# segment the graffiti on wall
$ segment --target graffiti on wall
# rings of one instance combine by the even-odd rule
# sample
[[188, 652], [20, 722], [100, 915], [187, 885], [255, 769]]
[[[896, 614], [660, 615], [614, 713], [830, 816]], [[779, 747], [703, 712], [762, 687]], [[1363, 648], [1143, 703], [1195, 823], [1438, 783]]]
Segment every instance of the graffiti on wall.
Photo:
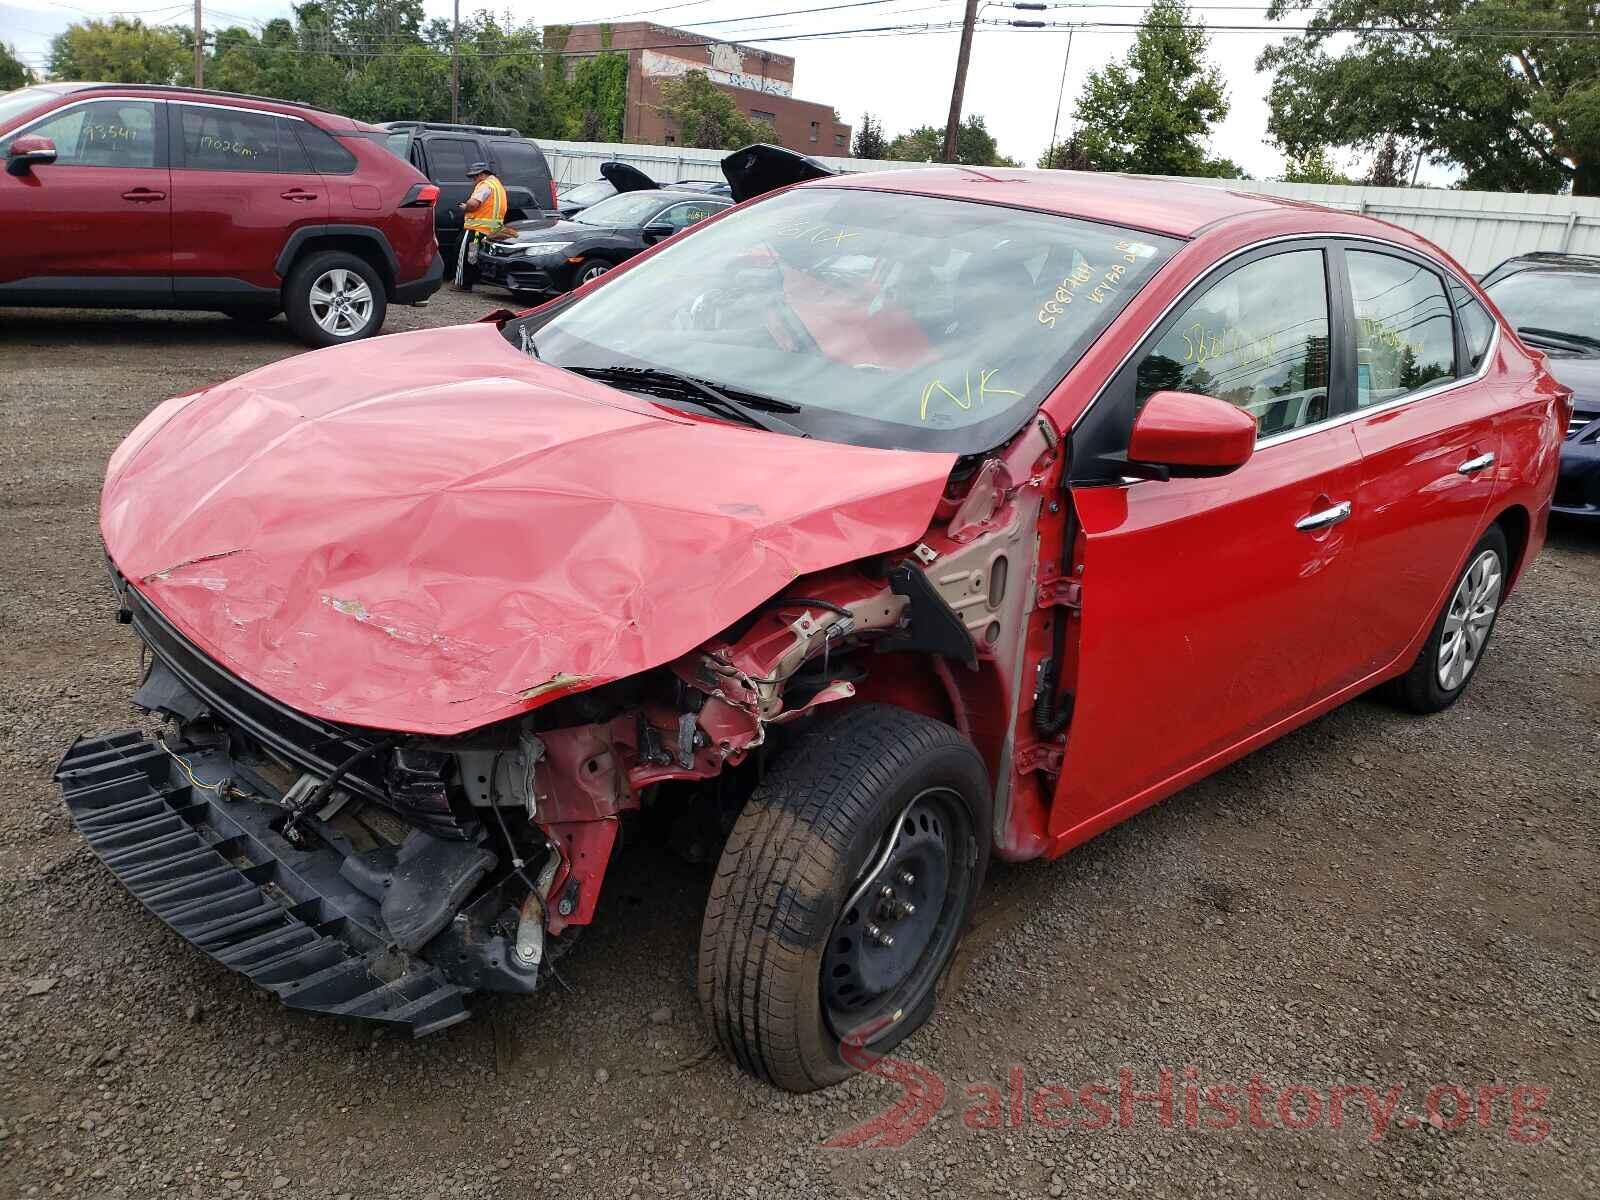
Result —
[[[669, 78], [681, 77], [691, 71], [702, 71], [713, 82], [772, 95], [787, 96], [792, 95], [792, 85], [788, 81], [763, 77], [745, 70], [745, 56], [738, 47], [730, 45], [707, 46], [709, 62], [644, 49], [641, 55], [641, 68], [646, 77]], [[682, 47], [683, 51], [693, 53], [696, 47]]]

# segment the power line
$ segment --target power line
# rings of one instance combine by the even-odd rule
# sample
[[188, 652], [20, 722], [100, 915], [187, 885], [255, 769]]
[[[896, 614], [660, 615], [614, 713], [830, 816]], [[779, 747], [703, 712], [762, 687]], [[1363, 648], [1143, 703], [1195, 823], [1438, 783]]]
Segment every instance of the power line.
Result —
[[726, 25], [759, 20], [797, 15], [805, 15], [893, 3], [898, 0], [853, 0], [849, 3], [835, 4], [754, 15], [711, 19], [686, 24], [681, 27], [687, 29], [698, 28], [710, 25]]

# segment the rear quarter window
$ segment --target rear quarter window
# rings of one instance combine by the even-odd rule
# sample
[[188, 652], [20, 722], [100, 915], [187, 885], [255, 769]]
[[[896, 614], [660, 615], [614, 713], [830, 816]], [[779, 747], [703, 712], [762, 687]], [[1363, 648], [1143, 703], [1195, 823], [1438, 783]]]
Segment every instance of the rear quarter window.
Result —
[[542, 152], [534, 145], [528, 142], [508, 140], [495, 140], [490, 143], [497, 172], [503, 183], [508, 181], [523, 186], [527, 186], [541, 182], [548, 176], [548, 171]]
[[338, 140], [323, 130], [305, 122], [298, 122], [297, 126], [300, 139], [313, 170], [320, 174], [346, 174], [354, 172], [357, 166], [357, 160]]

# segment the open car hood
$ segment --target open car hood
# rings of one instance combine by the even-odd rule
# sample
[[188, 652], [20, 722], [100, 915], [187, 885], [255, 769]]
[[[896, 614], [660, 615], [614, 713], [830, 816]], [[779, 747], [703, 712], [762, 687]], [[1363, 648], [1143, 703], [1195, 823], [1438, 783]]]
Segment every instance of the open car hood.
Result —
[[628, 164], [618, 161], [608, 161], [601, 164], [599, 168], [600, 173], [605, 180], [612, 184], [618, 193], [622, 193], [641, 190], [654, 190], [660, 187], [658, 183], [640, 170]]
[[757, 143], [733, 152], [721, 161], [721, 170], [730, 184], [733, 199], [740, 202], [779, 188], [812, 179], [835, 176], [839, 173], [816, 159], [778, 146]]
[[658, 666], [692, 649], [804, 574], [916, 543], [934, 516], [954, 455], [870, 449], [767, 433], [677, 411], [539, 363], [513, 348], [492, 324], [387, 336], [296, 357], [158, 407], [113, 454], [102, 496], [101, 533], [115, 567], [190, 641], [244, 681], [300, 712], [352, 725], [443, 735], [464, 732], [566, 694]]

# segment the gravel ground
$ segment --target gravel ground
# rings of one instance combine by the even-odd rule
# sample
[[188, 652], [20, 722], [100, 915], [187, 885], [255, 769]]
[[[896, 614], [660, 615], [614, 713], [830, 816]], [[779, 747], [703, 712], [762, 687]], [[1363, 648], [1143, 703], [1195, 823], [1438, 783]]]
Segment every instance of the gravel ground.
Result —
[[[281, 322], [252, 332], [216, 316], [0, 311], [0, 614], [8, 637], [0, 662], [0, 1176], [0, 1196], [395, 1197], [1092, 1195], [1594, 1196], [1600, 1193], [1600, 909], [1593, 890], [1600, 826], [1600, 534], [1559, 528], [1504, 616], [1475, 686], [1452, 712], [1419, 721], [1367, 700], [1352, 704], [1053, 863], [995, 869], [960, 972], [938, 1018], [900, 1051], [944, 1080], [945, 1102], [929, 1128], [898, 1148], [827, 1149], [824, 1141], [883, 1110], [900, 1089], [869, 1075], [826, 1094], [796, 1099], [764, 1089], [709, 1052], [694, 1000], [694, 951], [709, 872], [643, 846], [610, 874], [597, 925], [562, 969], [569, 989], [488, 1003], [477, 1020], [415, 1044], [285, 1009], [179, 941], [119, 888], [75, 836], [48, 772], [76, 733], [127, 726], [138, 661], [133, 639], [113, 622], [94, 523], [103, 462], [121, 437], [162, 398], [299, 351]], [[1101, 1085], [1113, 1120], [1098, 1130], [1080, 1094], [1075, 1129], [1048, 1130], [1009, 1097], [1014, 1067], [1028, 1096], [1038, 1084]], [[1417, 1120], [1432, 1085], [1494, 1086], [1476, 1119]], [[500, 300], [442, 293], [427, 310], [393, 310], [390, 330], [471, 319]], [[1266, 1087], [1262, 1127], [1223, 1128], [1203, 1089]], [[1350, 1098], [1333, 1129], [1329, 1088], [1400, 1089], [1392, 1123], [1375, 1138], [1365, 1102]], [[1126, 1128], [1118, 1118], [1121, 1067], [1138, 1093], [1155, 1091], [1161, 1066], [1177, 1072], [1170, 1129], [1153, 1103], [1138, 1103]], [[1320, 1092], [1321, 1119], [1284, 1129], [1275, 1091], [1295, 1083]], [[1201, 1089], [1198, 1129], [1184, 1127], [1188, 1088]], [[1288, 1123], [1308, 1119], [1313, 1098], [1295, 1093]], [[1523, 1120], [1513, 1126], [1510, 1088], [1519, 1085]]]

